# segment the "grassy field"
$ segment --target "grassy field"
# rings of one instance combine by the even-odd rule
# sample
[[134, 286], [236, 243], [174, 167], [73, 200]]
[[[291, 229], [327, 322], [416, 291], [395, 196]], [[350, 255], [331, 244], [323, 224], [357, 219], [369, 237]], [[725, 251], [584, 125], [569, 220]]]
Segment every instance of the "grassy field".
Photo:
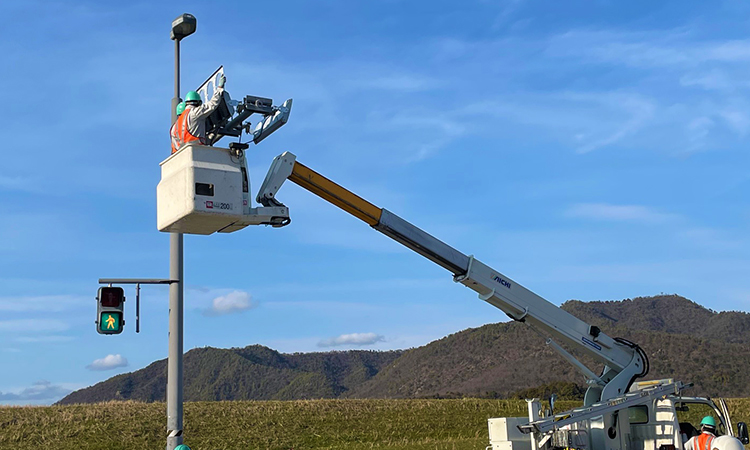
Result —
[[[351, 450], [381, 448], [385, 449], [442, 450], [484, 449], [488, 443], [486, 420], [491, 417], [526, 416], [526, 402], [513, 400], [458, 399], [454, 400], [346, 400], [223, 402], [198, 402], [185, 404], [185, 443], [195, 450], [264, 449], [344, 449]], [[166, 406], [162, 403], [109, 402], [104, 404], [37, 407], [0, 407], [0, 449], [36, 449], [40, 447], [61, 450], [95, 449], [102, 450], [163, 449], [166, 441]], [[728, 402], [735, 422], [742, 421], [750, 422], [750, 399], [735, 399]], [[558, 408], [566, 409], [578, 405], [574, 402], [559, 402]]]

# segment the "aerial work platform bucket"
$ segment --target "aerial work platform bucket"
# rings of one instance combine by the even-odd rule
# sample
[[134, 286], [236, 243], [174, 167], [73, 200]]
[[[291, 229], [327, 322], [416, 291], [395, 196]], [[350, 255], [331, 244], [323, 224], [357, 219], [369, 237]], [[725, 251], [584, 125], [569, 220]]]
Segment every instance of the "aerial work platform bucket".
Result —
[[190, 144], [183, 147], [161, 163], [161, 180], [157, 187], [157, 226], [160, 231], [207, 235], [217, 232], [232, 232], [254, 224], [266, 224], [276, 226], [284, 226], [289, 220], [287, 207], [257, 208], [250, 208], [249, 181], [243, 152], [224, 148]]

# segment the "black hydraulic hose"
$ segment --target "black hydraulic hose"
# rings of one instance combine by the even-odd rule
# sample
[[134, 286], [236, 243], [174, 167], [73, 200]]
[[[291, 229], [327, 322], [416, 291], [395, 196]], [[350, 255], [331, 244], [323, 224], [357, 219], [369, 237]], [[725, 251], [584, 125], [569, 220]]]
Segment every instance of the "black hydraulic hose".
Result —
[[626, 346], [634, 349], [641, 357], [643, 361], [643, 368], [641, 372], [633, 376], [628, 385], [628, 390], [635, 380], [635, 379], [643, 377], [649, 373], [650, 367], [650, 363], [647, 355], [645, 351], [637, 344], [629, 340], [623, 338], [614, 338], [615, 342], [619, 343]]

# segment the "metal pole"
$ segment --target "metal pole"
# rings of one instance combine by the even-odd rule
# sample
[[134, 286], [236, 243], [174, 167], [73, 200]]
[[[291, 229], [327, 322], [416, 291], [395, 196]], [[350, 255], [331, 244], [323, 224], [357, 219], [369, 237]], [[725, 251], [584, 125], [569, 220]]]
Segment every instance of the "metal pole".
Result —
[[[183, 442], [183, 292], [183, 233], [170, 233], [170, 279], [176, 281], [170, 284], [169, 299], [169, 335], [167, 395], [167, 422], [168, 434], [166, 450], [173, 450]], [[179, 102], [180, 90], [180, 40], [175, 38], [175, 91], [171, 110], [172, 124], [177, 120], [176, 107]]]

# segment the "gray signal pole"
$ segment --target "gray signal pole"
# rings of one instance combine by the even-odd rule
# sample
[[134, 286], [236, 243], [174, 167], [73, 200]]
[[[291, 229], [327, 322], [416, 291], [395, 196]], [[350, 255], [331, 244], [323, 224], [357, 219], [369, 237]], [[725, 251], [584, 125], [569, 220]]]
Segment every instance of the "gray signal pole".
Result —
[[[174, 281], [170, 284], [169, 297], [169, 324], [167, 402], [167, 423], [168, 433], [166, 450], [172, 450], [183, 443], [183, 308], [184, 302], [183, 233], [170, 233], [170, 279]], [[177, 118], [176, 108], [180, 101], [180, 41], [184, 38], [195, 32], [197, 22], [195, 17], [190, 14], [182, 14], [173, 21], [170, 38], [175, 41], [175, 90], [171, 105], [171, 121], [173, 125]]]

